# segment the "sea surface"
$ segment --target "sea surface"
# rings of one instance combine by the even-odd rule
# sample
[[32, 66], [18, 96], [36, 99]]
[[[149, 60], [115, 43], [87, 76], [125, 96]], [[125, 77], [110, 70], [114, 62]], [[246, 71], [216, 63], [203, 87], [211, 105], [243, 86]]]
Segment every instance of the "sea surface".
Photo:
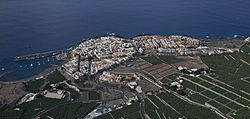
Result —
[[[58, 62], [53, 58], [46, 58], [38, 60], [15, 63], [13, 58], [16, 56], [32, 53], [68, 48], [85, 39], [105, 34], [111, 32], [128, 37], [132, 37], [136, 35], [145, 33], [152, 34], [179, 34], [193, 36], [199, 38], [204, 38], [205, 36], [214, 37], [230, 37], [234, 35], [246, 36], [250, 34], [250, 0], [0, 0], [0, 74], [8, 71], [8, 74], [2, 77], [0, 80], [7, 81], [20, 80], [38, 73], [47, 68], [52, 64]], [[1, 71], [3, 67], [5, 71]]]

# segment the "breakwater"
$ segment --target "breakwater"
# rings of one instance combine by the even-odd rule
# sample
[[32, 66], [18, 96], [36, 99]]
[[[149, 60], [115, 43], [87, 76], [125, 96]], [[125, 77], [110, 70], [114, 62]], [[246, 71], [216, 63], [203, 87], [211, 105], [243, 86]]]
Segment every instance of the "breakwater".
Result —
[[37, 53], [31, 54], [19, 56], [17, 57], [15, 57], [15, 61], [17, 62], [21, 61], [30, 60], [38, 59], [46, 57], [55, 56], [63, 53], [67, 53], [70, 51], [66, 50], [60, 50], [56, 51], [52, 51]]

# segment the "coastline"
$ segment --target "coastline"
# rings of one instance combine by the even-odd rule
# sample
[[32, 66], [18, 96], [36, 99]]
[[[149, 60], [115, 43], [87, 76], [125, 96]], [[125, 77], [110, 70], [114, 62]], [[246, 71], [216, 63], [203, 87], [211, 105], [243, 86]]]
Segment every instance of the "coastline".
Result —
[[50, 74], [50, 73], [54, 71], [58, 68], [62, 66], [60, 65], [64, 63], [64, 61], [61, 62], [56, 65], [52, 65], [49, 67], [45, 69], [41, 72], [32, 76], [18, 80], [12, 81], [0, 81], [0, 84], [11, 84], [24, 83], [29, 81], [36, 80], [34, 79], [40, 76], [44, 76], [45, 77]]
[[[107, 34], [105, 35], [98, 35], [98, 36], [86, 39], [83, 39], [74, 45], [69, 48], [70, 49], [74, 49], [72, 48], [76, 47], [83, 42], [93, 39], [100, 38], [98, 37], [113, 36], [115, 37], [124, 38], [129, 40], [133, 40], [138, 37], [145, 36], [160, 36], [167, 37], [173, 35], [184, 36], [192, 38], [197, 39], [204, 43], [208, 42], [212, 43], [213, 42], [229, 42], [233, 40], [236, 41], [242, 41], [243, 43], [243, 39], [248, 38], [246, 37], [232, 37], [214, 38], [205, 38], [207, 39], [197, 38], [189, 35], [173, 34], [142, 34], [136, 35], [130, 38], [130, 37], [123, 36], [118, 34]], [[6, 84], [21, 83], [27, 82], [31, 80], [35, 80], [35, 78], [41, 76], [45, 76], [49, 74], [51, 72], [55, 70], [62, 65], [64, 61], [60, 61], [57, 65], [59, 66], [52, 65], [49, 67], [45, 69], [39, 73], [29, 77], [23, 78], [18, 80], [8, 81], [0, 81], [0, 84]]]
[[[25, 89], [24, 83], [31, 81], [36, 80], [37, 77], [42, 76], [46, 77], [47, 76], [53, 72], [60, 67], [66, 61], [61, 61], [56, 65], [52, 65], [49, 67], [45, 69], [41, 72], [37, 74], [30, 77], [25, 78], [15, 81], [0, 81], [0, 103], [3, 102], [5, 103], [0, 104], [0, 109], [6, 105], [10, 105], [13, 104], [29, 92], [24, 91], [26, 90]], [[38, 79], [41, 80], [45, 80], [43, 79]], [[11, 96], [10, 94], [11, 91]]]

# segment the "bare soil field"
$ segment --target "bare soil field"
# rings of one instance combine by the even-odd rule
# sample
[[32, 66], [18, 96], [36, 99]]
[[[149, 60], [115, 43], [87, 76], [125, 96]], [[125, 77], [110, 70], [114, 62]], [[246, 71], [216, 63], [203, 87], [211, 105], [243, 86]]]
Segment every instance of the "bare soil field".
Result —
[[234, 48], [239, 48], [243, 46], [245, 44], [244, 39], [224, 39], [220, 40], [205, 40], [201, 42], [203, 46], [204, 45], [210, 47], [219, 47]]
[[20, 98], [26, 94], [25, 90], [24, 92], [23, 90], [23, 86], [25, 86], [21, 83], [6, 84], [0, 83], [0, 105], [10, 104], [16, 101]]
[[141, 69], [146, 68], [152, 65], [152, 64], [149, 63], [141, 59], [140, 59], [138, 60], [137, 60], [134, 64], [133, 68], [137, 69]]
[[176, 73], [176, 68], [171, 66], [171, 65], [163, 63], [161, 64], [159, 64], [153, 65], [144, 69], [143, 70], [154, 77], [158, 80], [162, 79], [162, 78], [170, 75]]
[[185, 61], [176, 63], [175, 64], [171, 64], [172, 66], [177, 68], [178, 67], [180, 66], [190, 68], [199, 68], [197, 69], [204, 68], [208, 68], [208, 67], [205, 63], [204, 64], [200, 58], [195, 58], [193, 59], [186, 59]]

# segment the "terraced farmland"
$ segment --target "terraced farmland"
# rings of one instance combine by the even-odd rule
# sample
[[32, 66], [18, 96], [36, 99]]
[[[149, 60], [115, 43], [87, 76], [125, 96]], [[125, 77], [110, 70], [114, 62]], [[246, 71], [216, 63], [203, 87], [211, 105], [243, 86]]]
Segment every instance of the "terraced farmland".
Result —
[[[249, 82], [244, 80], [244, 77], [250, 77], [250, 66], [246, 63], [240, 60], [241, 59], [249, 63], [250, 58], [249, 52], [249, 48], [243, 47], [244, 52], [225, 55], [227, 58], [222, 55], [211, 56], [202, 58], [205, 63], [212, 69], [215, 70], [216, 76], [203, 75], [198, 77], [193, 77], [184, 74], [180, 75], [184, 81], [182, 85], [186, 88], [193, 90], [194, 94], [188, 97], [190, 99], [201, 104], [211, 105], [217, 109], [225, 115], [230, 115], [234, 117], [246, 117], [243, 115], [247, 115], [247, 113], [250, 113], [249, 107], [250, 105], [250, 91]], [[170, 82], [172, 80], [162, 80], [166, 83]], [[166, 79], [173, 79], [177, 78], [173, 76], [173, 77]]]
[[210, 110], [206, 108], [192, 104], [189, 103], [174, 95], [170, 93], [162, 93], [157, 95], [148, 97], [146, 101], [146, 111], [150, 118], [152, 119], [156, 119], [175, 118], [181, 118], [181, 117], [194, 119], [198, 119], [204, 117], [210, 118], [213, 119], [219, 119], [219, 116], [214, 113]]

